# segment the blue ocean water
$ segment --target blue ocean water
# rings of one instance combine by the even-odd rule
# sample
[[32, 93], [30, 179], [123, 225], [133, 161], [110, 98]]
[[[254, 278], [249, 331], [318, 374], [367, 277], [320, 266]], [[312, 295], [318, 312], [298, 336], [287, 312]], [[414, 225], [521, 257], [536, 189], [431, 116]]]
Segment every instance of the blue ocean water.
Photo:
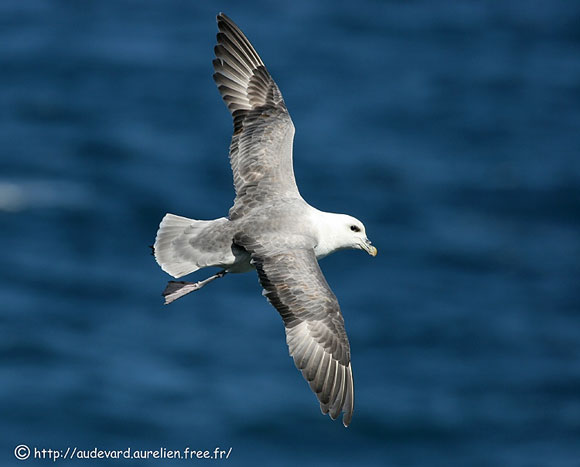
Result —
[[[0, 18], [0, 465], [20, 464], [12, 452], [20, 443], [36, 449], [230, 449], [230, 465], [579, 466], [580, 460], [580, 6], [572, 1], [442, 1], [276, 2], [96, 1], [2, 0]], [[148, 251], [160, 220], [167, 211], [204, 220], [225, 215], [234, 196], [227, 156], [232, 124], [211, 77], [216, 13], [221, 10], [233, 18], [251, 39], [282, 91], [296, 127], [295, 172], [303, 197], [321, 210], [350, 213], [363, 220], [379, 254], [375, 259], [361, 252], [339, 252], [320, 263], [342, 306], [352, 349], [356, 402], [353, 424], [348, 428], [321, 415], [315, 398], [289, 358], [280, 317], [261, 295], [255, 274], [229, 276], [165, 308], [160, 294], [167, 279]], [[212, 461], [128, 460], [100, 460], [105, 465], [169, 465]], [[85, 465], [87, 460], [67, 460], [56, 465]]]

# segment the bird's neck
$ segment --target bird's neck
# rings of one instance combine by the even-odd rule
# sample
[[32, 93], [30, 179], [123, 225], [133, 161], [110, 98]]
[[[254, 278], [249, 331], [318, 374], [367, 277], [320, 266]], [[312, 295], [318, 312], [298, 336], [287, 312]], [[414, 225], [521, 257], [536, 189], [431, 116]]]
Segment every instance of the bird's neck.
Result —
[[339, 228], [344, 222], [339, 214], [325, 212], [314, 209], [313, 216], [313, 220], [317, 233], [317, 244], [314, 249], [317, 258], [320, 259], [336, 251], [347, 248], [341, 239], [338, 234], [342, 230]]

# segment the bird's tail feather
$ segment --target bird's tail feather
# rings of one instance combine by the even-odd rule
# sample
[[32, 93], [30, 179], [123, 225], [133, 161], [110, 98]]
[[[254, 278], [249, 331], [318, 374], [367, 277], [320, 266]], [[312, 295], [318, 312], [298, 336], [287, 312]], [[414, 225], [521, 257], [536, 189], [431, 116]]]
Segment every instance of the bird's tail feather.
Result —
[[164, 271], [176, 278], [184, 276], [204, 267], [221, 264], [228, 252], [227, 248], [215, 248], [215, 239], [228, 221], [224, 218], [206, 221], [202, 220], [196, 220], [172, 214], [166, 214], [159, 226], [154, 246], [154, 255], [158, 263]]

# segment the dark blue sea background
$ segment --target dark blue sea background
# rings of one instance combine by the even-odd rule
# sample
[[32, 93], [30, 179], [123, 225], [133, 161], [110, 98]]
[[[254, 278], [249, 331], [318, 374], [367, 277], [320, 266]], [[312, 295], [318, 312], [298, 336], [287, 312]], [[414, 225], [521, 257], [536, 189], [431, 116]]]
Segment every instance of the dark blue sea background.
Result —
[[[230, 2], [95, 0], [1, 0], [0, 19], [0, 465], [51, 465], [52, 459], [17, 461], [13, 451], [20, 443], [36, 449], [208, 450], [233, 448], [228, 460], [58, 460], [55, 465], [285, 465], [486, 466], [579, 466], [580, 457], [580, 4], [570, 1], [356, 1]], [[363, 221], [380, 254], [375, 259], [359, 251], [338, 252], [320, 263], [341, 304], [352, 349], [356, 400], [351, 427], [321, 415], [317, 402], [288, 355], [282, 320], [262, 296], [255, 273], [228, 276], [167, 307], [160, 296], [168, 278], [149, 253], [159, 222], [166, 211], [202, 220], [225, 216], [234, 196], [227, 154], [233, 124], [211, 78], [217, 12], [224, 11], [248, 34], [282, 91], [296, 127], [294, 159], [297, 181], [305, 199], [320, 210], [350, 213]], [[199, 271], [190, 280], [205, 278], [209, 271]]]

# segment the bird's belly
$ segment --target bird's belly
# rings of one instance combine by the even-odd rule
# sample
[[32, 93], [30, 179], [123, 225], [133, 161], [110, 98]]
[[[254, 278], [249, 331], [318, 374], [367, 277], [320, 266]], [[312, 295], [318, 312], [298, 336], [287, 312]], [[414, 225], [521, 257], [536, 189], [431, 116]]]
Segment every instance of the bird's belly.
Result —
[[225, 268], [228, 273], [243, 273], [251, 271], [256, 268], [250, 263], [251, 255], [246, 251], [242, 249], [236, 249], [234, 252], [234, 262], [231, 264], [226, 266]]

